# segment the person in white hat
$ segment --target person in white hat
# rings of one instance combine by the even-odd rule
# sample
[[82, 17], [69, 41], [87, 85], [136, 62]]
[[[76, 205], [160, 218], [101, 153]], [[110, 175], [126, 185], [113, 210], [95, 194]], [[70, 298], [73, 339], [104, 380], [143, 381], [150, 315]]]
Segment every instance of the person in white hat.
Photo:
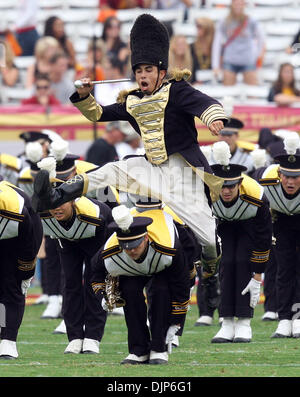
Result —
[[279, 323], [271, 338], [277, 338], [293, 337], [300, 338], [300, 327], [299, 304], [300, 299], [299, 290], [300, 281], [299, 274], [299, 257], [298, 252], [299, 242], [300, 188], [300, 158], [299, 151], [300, 143], [299, 134], [296, 132], [291, 132], [283, 139], [284, 149], [282, 152], [277, 154], [274, 158], [275, 163], [267, 167], [262, 167], [257, 169], [255, 177], [264, 188], [265, 193], [269, 200], [273, 218], [274, 250], [277, 267], [276, 287]]
[[219, 219], [218, 230], [222, 243], [222, 255], [220, 267], [220, 285], [221, 295], [219, 313], [223, 319], [221, 328], [213, 338], [211, 343], [246, 343], [252, 340], [251, 318], [253, 317], [254, 309], [259, 301], [261, 288], [262, 274], [269, 259], [272, 237], [272, 224], [269, 203], [262, 187], [259, 183], [245, 174], [247, 167], [230, 163], [230, 148], [226, 142], [218, 142], [213, 145], [213, 152], [216, 164], [212, 166], [214, 173], [224, 179], [224, 183], [219, 200], [213, 203], [213, 213]]
[[0, 268], [0, 320], [1, 334], [0, 351], [0, 359], [14, 359], [18, 358], [17, 341], [18, 333], [22, 322], [25, 309], [25, 298], [32, 279], [34, 275], [37, 255], [42, 241], [43, 234], [42, 225], [39, 217], [32, 209], [29, 197], [22, 190], [3, 180], [0, 184], [0, 227], [1, 231], [0, 244], [1, 255]]
[[[188, 309], [190, 296], [190, 275], [189, 268], [186, 262], [183, 249], [177, 236], [172, 216], [162, 211], [150, 211], [132, 214], [127, 206], [121, 205], [112, 210], [113, 221], [108, 228], [114, 232], [106, 242], [103, 249], [98, 252], [93, 259], [93, 270], [92, 285], [96, 294], [106, 310], [110, 310], [111, 300], [107, 287], [107, 274], [118, 280], [120, 297], [123, 301], [125, 318], [128, 331], [128, 344], [129, 354], [120, 364], [168, 364], [168, 347], [183, 324]], [[147, 292], [150, 286], [151, 294], [150, 305], [151, 309], [150, 324], [151, 332], [147, 327], [148, 305], [145, 301], [144, 289], [147, 285]], [[113, 307], [121, 301], [119, 300], [113, 303]]]

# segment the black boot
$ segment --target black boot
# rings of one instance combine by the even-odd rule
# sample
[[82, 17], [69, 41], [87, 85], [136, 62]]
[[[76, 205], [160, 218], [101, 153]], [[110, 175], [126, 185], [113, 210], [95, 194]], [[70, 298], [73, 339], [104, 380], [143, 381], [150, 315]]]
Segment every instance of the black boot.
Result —
[[68, 180], [67, 182], [63, 183], [57, 188], [53, 188], [50, 182], [49, 178], [49, 174], [47, 170], [40, 170], [37, 174], [34, 180], [34, 193], [32, 197], [32, 207], [36, 212], [40, 212], [56, 208], [63, 204], [63, 203], [71, 201], [85, 193], [87, 189], [87, 185], [88, 181], [85, 175], [79, 174]]

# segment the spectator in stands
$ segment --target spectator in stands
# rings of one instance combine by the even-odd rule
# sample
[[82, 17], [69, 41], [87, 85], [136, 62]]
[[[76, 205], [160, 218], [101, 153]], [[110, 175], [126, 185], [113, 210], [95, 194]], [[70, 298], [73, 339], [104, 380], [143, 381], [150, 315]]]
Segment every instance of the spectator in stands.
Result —
[[154, 8], [161, 9], [166, 9], [185, 8], [189, 8], [193, 6], [194, 4], [194, 0], [171, 0], [167, 1], [163, 0], [155, 0], [154, 3], [155, 4], [156, 2], [156, 7]]
[[215, 29], [214, 21], [212, 19], [204, 17], [196, 18], [195, 22], [197, 30], [197, 35], [195, 41], [191, 44], [191, 48], [193, 59], [193, 70], [204, 70], [211, 69], [211, 57], [212, 45], [214, 37]]
[[35, 45], [39, 37], [36, 27], [37, 23], [37, 18], [39, 6], [39, 0], [21, 0], [16, 2], [17, 6], [17, 16], [15, 20], [15, 24], [14, 29], [15, 30], [17, 39], [22, 49], [22, 56], [34, 56], [34, 51]]
[[69, 68], [75, 68], [76, 64], [76, 53], [72, 41], [67, 37], [64, 26], [64, 21], [56, 16], [52, 16], [47, 19], [45, 23], [44, 36], [49, 36], [53, 37], [58, 40], [59, 43], [62, 50], [64, 51], [68, 58], [68, 64]]
[[35, 81], [35, 77], [39, 74], [46, 74], [50, 72], [50, 59], [60, 47], [59, 43], [54, 37], [44, 36], [39, 39], [36, 44], [34, 50], [35, 62], [28, 67], [26, 76], [25, 85], [26, 88], [32, 88]]
[[117, 10], [121, 9], [142, 8], [151, 8], [151, 6], [152, 0], [99, 0], [99, 5], [100, 9], [110, 9]]
[[125, 156], [139, 154], [143, 151], [141, 137], [133, 128], [127, 121], [123, 121], [121, 122], [120, 123], [122, 132], [126, 135], [124, 140], [121, 142], [116, 144], [115, 146], [118, 156], [119, 159], [124, 159]]
[[121, 22], [119, 21], [117, 17], [108, 17], [104, 23], [103, 29], [102, 38], [105, 44], [106, 50], [106, 55], [110, 57], [116, 57], [125, 64], [127, 64], [129, 55], [129, 49], [126, 43], [122, 39], [120, 35]]
[[279, 106], [287, 106], [300, 101], [300, 91], [296, 87], [296, 83], [294, 73], [294, 68], [292, 64], [288, 63], [284, 63], [280, 65], [280, 66], [277, 80], [275, 82], [271, 88], [268, 97], [268, 102], [275, 102]]
[[52, 91], [59, 101], [63, 104], [69, 104], [69, 98], [74, 90], [74, 83], [70, 78], [67, 73], [68, 67], [68, 58], [66, 54], [60, 51], [53, 55], [49, 62], [50, 62], [50, 71], [49, 75], [51, 83], [51, 87]]
[[212, 50], [212, 66], [216, 76], [219, 77], [221, 70], [223, 71], [223, 85], [232, 85], [236, 84], [237, 74], [242, 73], [243, 77], [245, 83], [251, 85], [258, 85], [257, 72], [257, 66], [264, 50], [264, 37], [262, 29], [258, 22], [251, 17], [245, 14], [245, 0], [232, 0], [229, 15], [224, 19], [217, 23]]
[[86, 60], [80, 65], [80, 69], [81, 70], [77, 69], [76, 80], [84, 77], [88, 77], [92, 80], [97, 80], [97, 81], [105, 79], [104, 64], [105, 56], [105, 46], [103, 40], [99, 38], [95, 39], [95, 43], [93, 39], [89, 42]]
[[173, 36], [170, 41], [169, 58], [169, 68], [170, 70], [178, 68], [181, 69], [187, 69], [192, 71], [193, 65], [191, 49], [187, 40], [186, 36], [179, 34]]
[[98, 16], [97, 18], [98, 22], [104, 23], [106, 19], [112, 16], [116, 16], [117, 14], [117, 10], [123, 9], [140, 8], [151, 8], [151, 7], [153, 0], [99, 0], [99, 11]]
[[113, 121], [106, 124], [106, 129], [102, 136], [94, 141], [87, 151], [86, 157], [86, 161], [97, 165], [101, 167], [109, 162], [111, 162], [119, 160], [118, 154], [115, 145], [123, 141], [126, 137], [125, 132], [123, 133], [121, 127], [122, 124], [118, 121]]
[[44, 74], [41, 74], [36, 77], [35, 84], [35, 92], [33, 96], [27, 99], [22, 100], [22, 105], [29, 105], [27, 104], [34, 105], [40, 105], [44, 106], [59, 105], [60, 103], [58, 99], [52, 94], [51, 93], [51, 84], [48, 75]]
[[14, 54], [10, 45], [5, 41], [0, 40], [0, 45], [3, 45], [5, 49], [5, 66], [1, 67], [0, 68], [0, 79], [2, 83], [3, 86], [7, 86], [12, 87], [16, 84], [19, 78], [19, 73], [18, 69], [14, 63]]
[[[132, 82], [120, 82], [118, 83], [110, 83], [95, 85], [94, 88], [94, 94], [97, 101], [102, 105], [108, 105], [115, 102], [121, 90], [128, 89], [132, 88]], [[103, 65], [104, 69], [105, 78], [110, 80], [115, 79], [121, 79], [127, 77], [124, 71], [125, 67], [123, 63], [119, 59], [115, 57], [107, 57]]]

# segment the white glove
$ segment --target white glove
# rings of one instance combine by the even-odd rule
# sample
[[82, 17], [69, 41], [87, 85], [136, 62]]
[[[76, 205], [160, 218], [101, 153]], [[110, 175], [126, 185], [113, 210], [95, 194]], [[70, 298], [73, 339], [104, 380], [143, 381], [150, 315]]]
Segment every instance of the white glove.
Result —
[[23, 295], [27, 296], [27, 292], [30, 286], [31, 280], [34, 278], [32, 277], [26, 280], [22, 280], [21, 284], [21, 288]]
[[172, 351], [172, 343], [173, 339], [177, 332], [181, 327], [178, 325], [171, 325], [168, 329], [166, 336], [166, 338], [165, 342], [168, 346], [168, 353], [171, 353]]
[[[101, 305], [104, 310], [108, 312], [110, 311], [108, 307], [107, 302], [105, 298], [102, 298]], [[115, 303], [113, 306], [113, 309], [117, 307]]]
[[243, 295], [244, 295], [248, 292], [250, 292], [250, 307], [255, 308], [258, 302], [259, 302], [260, 294], [261, 281], [258, 281], [253, 278], [252, 278], [246, 287], [241, 293]]

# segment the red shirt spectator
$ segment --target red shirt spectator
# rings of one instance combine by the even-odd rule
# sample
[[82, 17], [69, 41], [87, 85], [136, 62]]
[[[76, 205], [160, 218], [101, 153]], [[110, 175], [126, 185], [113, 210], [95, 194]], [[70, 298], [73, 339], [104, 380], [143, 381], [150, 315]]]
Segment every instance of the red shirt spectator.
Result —
[[[39, 98], [35, 95], [27, 99], [22, 100], [22, 105], [32, 105], [39, 104], [43, 105], [44, 104], [40, 103]], [[55, 96], [51, 95], [49, 96], [48, 97], [48, 101], [47, 105], [60, 105], [60, 103], [56, 98]]]
[[44, 106], [53, 105], [59, 105], [61, 104], [59, 100], [51, 93], [51, 84], [48, 75], [39, 75], [36, 77], [35, 86], [35, 95], [27, 99], [22, 100], [21, 103], [22, 105], [33, 104], [39, 104]]
[[99, 4], [100, 8], [106, 7], [109, 8], [116, 9], [116, 10], [120, 9], [137, 8], [135, 7], [144, 8], [150, 8], [150, 7], [152, 0], [99, 0]]

